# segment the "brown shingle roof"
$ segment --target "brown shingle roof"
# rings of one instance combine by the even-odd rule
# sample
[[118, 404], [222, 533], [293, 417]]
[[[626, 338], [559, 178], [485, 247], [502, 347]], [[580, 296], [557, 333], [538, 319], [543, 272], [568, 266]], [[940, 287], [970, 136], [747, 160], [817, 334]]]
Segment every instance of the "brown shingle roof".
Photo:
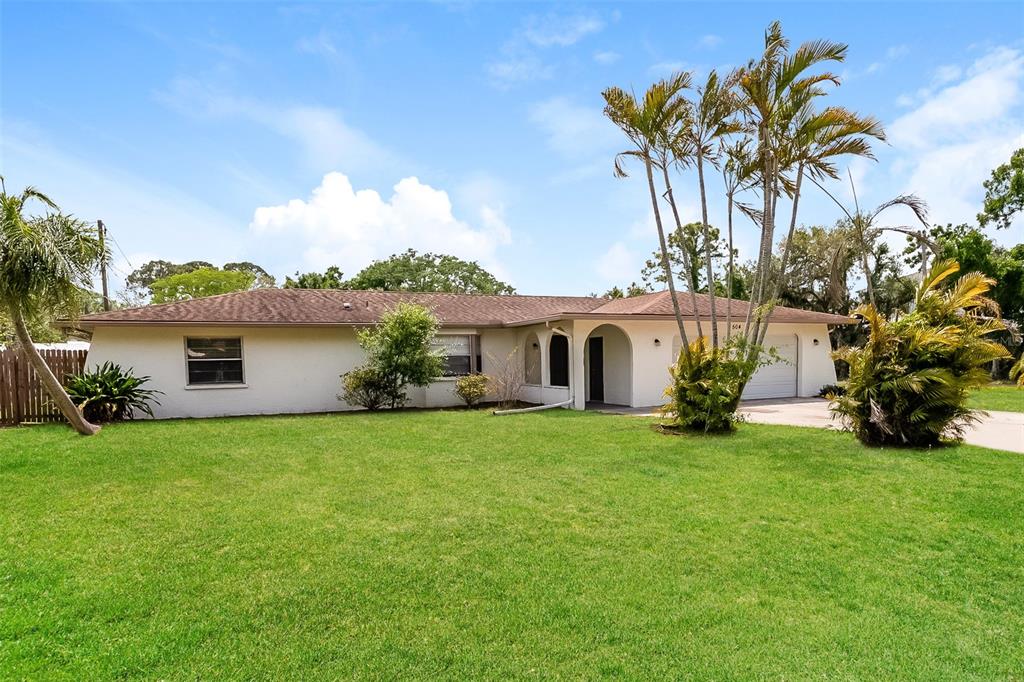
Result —
[[[673, 312], [667, 291], [626, 299], [561, 296], [478, 295], [433, 293], [292, 289], [259, 289], [192, 300], [91, 314], [80, 319], [83, 328], [110, 324], [287, 325], [360, 325], [375, 323], [383, 313], [401, 301], [420, 304], [430, 308], [444, 326], [515, 326], [533, 321], [571, 317], [671, 316]], [[811, 322], [837, 324], [849, 322], [847, 317], [777, 307], [771, 319], [781, 322]], [[679, 294], [680, 302], [687, 317], [693, 317], [688, 294]], [[742, 318], [746, 311], [746, 303], [734, 301], [733, 316]], [[708, 314], [707, 297], [698, 296], [698, 310], [703, 317]]]

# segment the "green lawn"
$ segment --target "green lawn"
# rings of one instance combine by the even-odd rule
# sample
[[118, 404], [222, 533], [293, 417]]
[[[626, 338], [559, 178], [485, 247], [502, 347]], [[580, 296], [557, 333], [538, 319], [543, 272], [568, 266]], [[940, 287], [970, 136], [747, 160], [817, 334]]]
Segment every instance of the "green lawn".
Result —
[[746, 424], [733, 436], [710, 438], [662, 436], [644, 419], [559, 411], [500, 418], [480, 412], [421, 412], [139, 423], [112, 427], [86, 440], [59, 426], [0, 430], [0, 678], [326, 679], [551, 678], [1020, 679], [1024, 674], [1024, 457], [966, 446], [932, 451], [866, 450], [845, 433]]
[[993, 384], [974, 392], [969, 399], [970, 407], [977, 409], [1019, 412], [1024, 412], [1024, 389], [1014, 384], [1004, 383], [1006, 384]]

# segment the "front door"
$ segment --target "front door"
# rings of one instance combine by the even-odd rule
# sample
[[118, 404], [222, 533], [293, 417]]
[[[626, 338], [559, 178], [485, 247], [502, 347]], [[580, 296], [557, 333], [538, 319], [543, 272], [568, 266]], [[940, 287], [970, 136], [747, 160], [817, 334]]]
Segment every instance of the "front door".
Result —
[[603, 337], [593, 337], [589, 339], [589, 369], [590, 391], [590, 400], [598, 402], [602, 402], [604, 398], [603, 359]]

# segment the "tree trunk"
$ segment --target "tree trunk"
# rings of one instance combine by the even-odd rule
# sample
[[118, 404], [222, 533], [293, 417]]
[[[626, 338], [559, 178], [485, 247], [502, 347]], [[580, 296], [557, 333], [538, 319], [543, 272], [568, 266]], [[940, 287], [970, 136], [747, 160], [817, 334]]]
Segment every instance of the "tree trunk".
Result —
[[705, 267], [709, 301], [712, 333], [712, 348], [718, 349], [718, 328], [716, 300], [714, 290], [714, 279], [713, 275], [711, 242], [708, 223], [706, 193], [703, 170], [703, 158], [699, 151], [697, 157], [697, 164], [702, 214], [702, 230], [704, 238], [705, 261]]
[[674, 196], [667, 167], [663, 165], [662, 169], [670, 206], [675, 220], [677, 238], [679, 242], [686, 271], [685, 275], [688, 286], [691, 302], [697, 329], [698, 336], [702, 337], [704, 335], [701, 321], [698, 313], [696, 293], [696, 275], [690, 256]]
[[12, 319], [17, 337], [23, 352], [34, 369], [45, 389], [60, 411], [78, 433], [84, 435], [93, 435], [99, 431], [100, 427], [87, 421], [83, 415], [73, 403], [61, 384], [33, 344], [28, 329], [21, 311], [17, 306], [11, 306]]
[[676, 296], [674, 279], [668, 254], [668, 248], [665, 237], [653, 176], [652, 163], [649, 155], [645, 155], [644, 159], [651, 200], [654, 213], [662, 257], [662, 262], [677, 324], [679, 330], [684, 354], [689, 358], [689, 349], [683, 319]]
[[[755, 272], [754, 286], [748, 307], [744, 328], [744, 338], [752, 344], [756, 336], [756, 330], [757, 324], [754, 320], [754, 311], [761, 303], [765, 281], [770, 277], [771, 261], [771, 248], [773, 236], [771, 209], [773, 204], [771, 195], [773, 187], [772, 178], [772, 165], [769, 153], [767, 149], [766, 133], [762, 133], [760, 144], [765, 150], [765, 156], [762, 181], [763, 197], [762, 232], [758, 255], [757, 268]], [[751, 325], [756, 326], [752, 334]]]
[[726, 313], [726, 340], [728, 341], [731, 337], [732, 314], [731, 310], [733, 291], [734, 261], [733, 234], [733, 212], [734, 190], [730, 189], [727, 193], [727, 211], [728, 243], [729, 253], [728, 257]]
[[[799, 163], [793, 200], [790, 223], [785, 243], [786, 247], [782, 255], [779, 277], [772, 289], [772, 296], [765, 302], [770, 302], [772, 309], [781, 292], [781, 289], [786, 278], [786, 270], [791, 252], [791, 247], [796, 225], [803, 173], [803, 163]], [[760, 332], [757, 343], [761, 345], [766, 334], [768, 325], [766, 323]]]

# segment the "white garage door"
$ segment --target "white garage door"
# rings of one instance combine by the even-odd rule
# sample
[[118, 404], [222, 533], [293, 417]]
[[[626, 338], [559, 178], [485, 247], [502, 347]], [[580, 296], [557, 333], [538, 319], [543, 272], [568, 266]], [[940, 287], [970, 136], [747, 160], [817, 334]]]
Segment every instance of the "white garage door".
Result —
[[761, 368], [752, 378], [744, 390], [743, 399], [754, 399], [788, 397], [795, 397], [797, 393], [797, 338], [793, 335], [781, 335], [775, 336], [767, 335], [763, 346], [767, 349], [773, 347], [785, 362], [781, 361]]

